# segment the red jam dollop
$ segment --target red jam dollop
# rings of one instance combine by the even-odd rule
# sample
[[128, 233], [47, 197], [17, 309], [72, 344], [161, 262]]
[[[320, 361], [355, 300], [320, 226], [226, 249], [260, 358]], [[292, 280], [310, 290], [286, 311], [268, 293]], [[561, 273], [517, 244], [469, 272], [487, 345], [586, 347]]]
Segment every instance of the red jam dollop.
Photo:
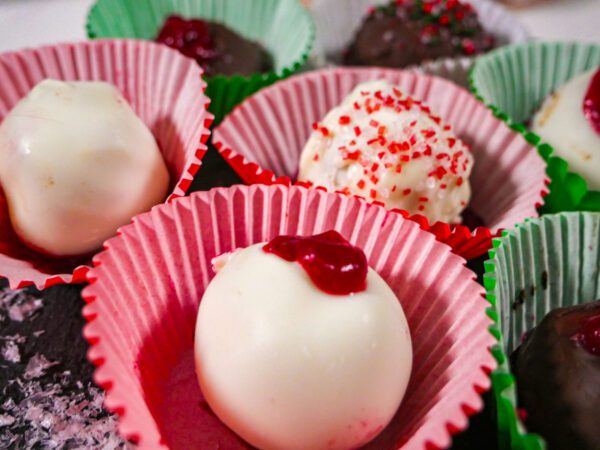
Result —
[[578, 331], [572, 336], [572, 340], [589, 352], [597, 356], [600, 356], [600, 315], [586, 319]]
[[600, 68], [594, 75], [584, 98], [583, 111], [585, 116], [596, 133], [600, 134]]
[[348, 295], [366, 290], [366, 279], [368, 271], [367, 258], [361, 249], [349, 243], [341, 234], [332, 230], [319, 235], [303, 237], [299, 236], [280, 236], [275, 238], [263, 247], [265, 252], [274, 254], [289, 262], [298, 262], [318, 288], [326, 293], [334, 295]]
[[186, 56], [195, 59], [201, 67], [205, 68], [209, 73], [211, 68], [210, 65], [220, 56], [214, 40], [211, 35], [208, 22], [198, 19], [193, 19], [187, 20], [179, 16], [174, 15], [168, 17], [165, 21], [156, 39], [157, 42], [164, 44], [179, 51]]

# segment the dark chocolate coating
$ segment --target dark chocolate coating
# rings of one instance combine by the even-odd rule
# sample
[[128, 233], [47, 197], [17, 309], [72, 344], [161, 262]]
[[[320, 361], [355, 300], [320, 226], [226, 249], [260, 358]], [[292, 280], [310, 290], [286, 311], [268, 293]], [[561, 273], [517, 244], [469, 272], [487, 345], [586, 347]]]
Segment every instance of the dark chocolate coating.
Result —
[[483, 30], [475, 12], [468, 7], [461, 20], [456, 20], [453, 15], [456, 8], [462, 8], [461, 4], [446, 14], [453, 19], [447, 24], [440, 24], [439, 15], [447, 13], [427, 14], [421, 10], [423, 2], [415, 1], [398, 5], [394, 3], [376, 10], [367, 16], [344, 57], [345, 64], [350, 65], [400, 68], [440, 58], [479, 54], [492, 49], [494, 45], [494, 38]]
[[272, 58], [261, 45], [245, 38], [223, 25], [216, 23], [209, 23], [209, 27], [210, 33], [215, 42], [215, 45], [219, 56], [211, 63], [207, 71], [208, 75], [217, 75], [217, 74], [229, 76], [238, 74], [248, 76], [257, 73], [263, 73], [272, 70], [273, 66]]
[[593, 354], [571, 339], [579, 330], [586, 319], [600, 315], [600, 301], [589, 304], [555, 310], [549, 313], [536, 328], [529, 333], [524, 342], [512, 355], [513, 372], [516, 374], [519, 405], [527, 411], [525, 423], [529, 431], [541, 434], [546, 441], [550, 450], [600, 450], [600, 357]]

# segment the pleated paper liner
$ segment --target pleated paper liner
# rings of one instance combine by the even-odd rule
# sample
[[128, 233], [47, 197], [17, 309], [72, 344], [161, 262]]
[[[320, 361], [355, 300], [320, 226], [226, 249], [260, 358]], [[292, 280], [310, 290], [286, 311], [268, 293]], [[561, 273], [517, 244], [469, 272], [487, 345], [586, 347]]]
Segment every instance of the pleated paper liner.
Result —
[[[328, 62], [339, 65], [342, 61], [342, 55], [354, 39], [368, 12], [371, 7], [390, 3], [390, 0], [314, 0], [311, 4], [311, 10], [314, 16], [317, 30], [316, 46]], [[499, 46], [529, 41], [529, 34], [519, 21], [503, 7], [497, 3], [489, 1], [473, 1], [472, 4], [478, 14], [479, 20], [484, 29], [496, 37]], [[446, 58], [436, 61], [445, 64], [456, 64], [460, 67], [470, 68], [475, 58], [463, 56], [451, 58]], [[422, 61], [427, 66], [432, 62]]]
[[89, 274], [90, 284], [83, 293], [86, 304], [83, 313], [88, 321], [83, 333], [92, 345], [87, 358], [97, 365], [95, 381], [107, 390], [105, 406], [119, 414], [119, 430], [125, 438], [134, 440], [141, 449], [169, 448], [173, 450], [199, 448], [250, 449], [214, 416], [202, 398], [194, 372], [193, 337], [198, 304], [212, 276], [211, 259], [220, 254], [268, 240], [282, 234], [308, 235], [334, 229], [365, 250], [370, 266], [386, 280], [401, 301], [410, 326], [414, 349], [414, 367], [406, 397], [390, 426], [366, 449], [445, 449], [451, 444], [451, 435], [468, 427], [468, 416], [483, 408], [480, 394], [490, 386], [489, 374], [496, 364], [488, 348], [496, 342], [488, 328], [493, 322], [485, 313], [489, 303], [483, 299], [483, 289], [474, 280], [474, 274], [464, 267], [465, 261], [412, 222], [360, 199], [300, 187], [266, 186], [256, 185], [197, 192], [136, 217], [131, 225], [122, 228], [119, 236], [106, 242], [106, 251], [94, 257], [94, 267]]
[[462, 87], [468, 88], [469, 82], [469, 75], [473, 65], [473, 60], [469, 58], [461, 58], [453, 59], [447, 58], [434, 61], [430, 61], [410, 69], [429, 75], [431, 75], [447, 79]]
[[399, 86], [405, 93], [425, 102], [446, 122], [452, 125], [457, 135], [472, 147], [475, 163], [471, 177], [472, 195], [469, 207], [481, 218], [486, 226], [471, 230], [461, 225], [452, 226], [441, 222], [430, 225], [422, 215], [414, 217], [423, 227], [435, 233], [438, 239], [449, 244], [458, 253], [468, 259], [484, 254], [491, 247], [491, 237], [503, 228], [509, 228], [528, 217], [537, 217], [536, 207], [542, 204], [546, 187], [545, 164], [543, 160], [519, 133], [515, 132], [499, 120], [466, 90], [446, 80], [409, 71], [373, 69], [337, 68], [298, 75], [261, 91], [245, 101], [214, 130], [213, 142], [224, 157], [246, 183], [291, 184], [296, 176], [301, 152], [312, 130], [312, 124], [320, 120], [358, 84], [370, 80], [385, 79]]
[[[0, 121], [37, 83], [46, 78], [65, 80], [101, 80], [114, 84], [128, 101], [136, 113], [154, 134], [170, 173], [171, 182], [169, 200], [185, 195], [206, 151], [205, 143], [208, 138], [212, 115], [206, 111], [209, 100], [204, 95], [205, 84], [201, 76], [201, 69], [193, 62], [173, 50], [157, 44], [138, 41], [97, 41], [87, 43], [61, 44], [0, 55]], [[13, 288], [34, 284], [41, 289], [55, 284], [84, 282], [90, 258], [66, 259], [49, 258], [32, 251], [20, 242], [11, 227], [5, 198], [0, 189], [0, 277], [6, 277]]]
[[272, 72], [261, 74], [257, 73], [249, 77], [239, 76], [214, 76], [207, 79], [207, 95], [211, 99], [210, 110], [214, 115], [216, 124], [243, 99], [256, 91], [296, 72], [305, 64], [313, 46], [315, 32], [313, 20], [307, 10], [296, 0], [145, 0], [142, 5], [139, 0], [97, 0], [91, 9], [87, 21], [87, 30], [89, 38], [132, 38], [150, 40], [155, 39], [164, 21], [169, 15], [176, 14], [191, 18], [199, 18], [224, 24], [248, 39], [262, 43], [273, 57], [275, 68]]
[[536, 42], [503, 48], [482, 57], [476, 62], [471, 75], [471, 90], [494, 111], [495, 115], [508, 123], [516, 130], [523, 133], [532, 144], [537, 146], [539, 152], [548, 163], [547, 172], [551, 182], [542, 212], [547, 213], [566, 211], [587, 210], [600, 211], [600, 192], [589, 190], [586, 181], [579, 175], [570, 171], [568, 164], [564, 159], [553, 155], [553, 148], [527, 129], [526, 125], [541, 106], [548, 95], [575, 76], [600, 65], [600, 45], [591, 43], [547, 42]]
[[494, 240], [494, 248], [490, 252], [490, 260], [485, 263], [486, 272], [484, 279], [488, 300], [494, 304], [495, 314], [500, 324], [499, 336], [502, 344], [493, 350], [500, 366], [492, 373], [493, 389], [497, 405], [500, 449], [536, 450], [545, 449], [544, 441], [539, 436], [527, 433], [519, 418], [516, 408], [516, 382], [508, 363], [508, 357], [518, 346], [523, 334], [535, 327], [551, 309], [585, 303], [600, 298], [600, 280], [597, 275], [600, 262], [600, 214], [592, 212], [565, 212], [527, 221], [512, 230], [504, 232], [502, 238]]

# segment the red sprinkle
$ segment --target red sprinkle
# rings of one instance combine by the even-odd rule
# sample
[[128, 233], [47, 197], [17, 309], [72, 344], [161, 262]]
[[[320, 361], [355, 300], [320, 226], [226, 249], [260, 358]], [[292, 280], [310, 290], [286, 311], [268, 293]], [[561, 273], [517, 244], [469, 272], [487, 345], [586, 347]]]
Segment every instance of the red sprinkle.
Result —
[[365, 185], [366, 184], [364, 180], [363, 181], [362, 179], [357, 182], [357, 187], [360, 189], [364, 189]]
[[359, 159], [361, 155], [361, 151], [360, 150], [356, 150], [352, 152], [345, 152], [344, 155], [344, 159], [347, 160], [359, 160]]
[[375, 189], [371, 189], [370, 193], [370, 197], [373, 199], [376, 199], [377, 197], [377, 191]]
[[406, 196], [409, 195], [412, 191], [412, 189], [408, 188], [406, 189], [404, 189], [402, 193], [404, 193], [402, 194]]
[[332, 230], [319, 235], [303, 237], [299, 236], [279, 236], [272, 240], [263, 247], [264, 251], [275, 255], [289, 262], [298, 262], [318, 288], [331, 295], [348, 295], [364, 291], [367, 286], [368, 263], [364, 252], [358, 247], [351, 245], [341, 234]]
[[339, 119], [339, 124], [342, 125], [346, 125], [350, 123], [351, 122], [351, 118], [348, 116], [341, 116]]
[[465, 54], [470, 55], [475, 54], [476, 50], [474, 42], [470, 39], [464, 39], [462, 43], [463, 50]]
[[356, 126], [354, 129], [355, 134], [358, 138], [361, 134], [361, 130], [360, 127]]

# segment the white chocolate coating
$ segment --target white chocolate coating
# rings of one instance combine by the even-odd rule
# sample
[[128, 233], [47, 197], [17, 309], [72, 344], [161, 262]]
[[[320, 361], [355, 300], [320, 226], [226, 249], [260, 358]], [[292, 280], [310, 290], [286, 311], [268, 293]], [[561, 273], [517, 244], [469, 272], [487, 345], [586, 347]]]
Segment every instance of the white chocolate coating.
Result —
[[[428, 108], [404, 95], [384, 80], [360, 84], [339, 106], [330, 111], [312, 134], [305, 146], [301, 158], [298, 179], [332, 190], [338, 190], [364, 197], [368, 200], [382, 202], [389, 209], [401, 209], [426, 216], [431, 222], [440, 221], [458, 224], [461, 220], [461, 213], [469, 202], [471, 193], [469, 179], [473, 164], [473, 157], [468, 147], [455, 136], [450, 127], [429, 112]], [[387, 105], [382, 99], [391, 99]]]
[[13, 228], [27, 244], [43, 252], [58, 256], [85, 254], [100, 247], [104, 240], [114, 235], [118, 227], [127, 224], [133, 216], [147, 210], [164, 199], [167, 193], [169, 175], [154, 137], [114, 86], [101, 82], [68, 82], [45, 80], [36, 86], [17, 104], [0, 125], [0, 183], [7, 197]]
[[543, 142], [550, 144], [554, 149], [554, 154], [566, 160], [569, 164], [570, 170], [579, 174], [587, 181], [590, 189], [595, 190], [600, 190], [600, 136], [593, 128], [585, 116], [583, 110], [584, 99], [592, 78], [598, 69], [594, 69], [570, 80], [547, 98], [539, 111], [534, 118], [532, 131], [540, 136]]
[[355, 448], [369, 441], [387, 425], [400, 405], [409, 380], [412, 364], [412, 349], [409, 329], [401, 306], [392, 290], [376, 272], [369, 268], [366, 290], [349, 296], [332, 296], [318, 290], [300, 265], [262, 251], [263, 244], [257, 244], [220, 259], [216, 265], [222, 267], [206, 290], [199, 309], [195, 339], [196, 368], [203, 394], [213, 410], [225, 424], [251, 444], [263, 450], [346, 449]]

